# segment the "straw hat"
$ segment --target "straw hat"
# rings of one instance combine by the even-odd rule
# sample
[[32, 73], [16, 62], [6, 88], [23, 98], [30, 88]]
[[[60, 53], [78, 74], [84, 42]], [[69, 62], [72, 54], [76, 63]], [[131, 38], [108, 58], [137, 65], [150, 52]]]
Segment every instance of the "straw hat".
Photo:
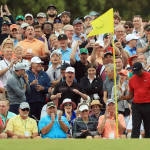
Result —
[[99, 105], [100, 107], [100, 108], [104, 106], [99, 102], [101, 101], [98, 100], [93, 100], [91, 103], [91, 107], [94, 105]]

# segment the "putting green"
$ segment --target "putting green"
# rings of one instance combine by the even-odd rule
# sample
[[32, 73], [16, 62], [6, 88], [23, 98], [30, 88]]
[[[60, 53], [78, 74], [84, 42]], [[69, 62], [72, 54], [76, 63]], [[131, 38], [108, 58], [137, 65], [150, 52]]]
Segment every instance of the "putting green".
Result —
[[0, 140], [0, 150], [149, 150], [150, 148], [150, 139], [117, 139], [113, 140], [103, 139], [87, 139], [89, 140], [83, 139], [85, 140], [77, 139], [58, 139], [54, 140], [50, 139], [49, 140], [47, 139], [25, 140], [16, 140], [8, 139], [6, 140]]

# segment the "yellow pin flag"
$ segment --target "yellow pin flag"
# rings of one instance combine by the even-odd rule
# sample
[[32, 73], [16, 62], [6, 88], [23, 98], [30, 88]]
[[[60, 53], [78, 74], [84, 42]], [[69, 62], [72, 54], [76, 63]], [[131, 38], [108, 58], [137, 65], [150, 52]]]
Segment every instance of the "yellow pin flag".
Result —
[[111, 9], [109, 10], [105, 13], [93, 21], [91, 23], [93, 27], [93, 30], [89, 33], [87, 37], [88, 37], [101, 34], [108, 33], [113, 33], [114, 31], [113, 15], [113, 9]]

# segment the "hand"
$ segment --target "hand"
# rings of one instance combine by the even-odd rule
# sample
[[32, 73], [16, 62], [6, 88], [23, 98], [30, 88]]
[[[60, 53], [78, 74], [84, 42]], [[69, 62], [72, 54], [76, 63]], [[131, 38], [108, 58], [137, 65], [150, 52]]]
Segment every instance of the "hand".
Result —
[[24, 88], [26, 91], [26, 84], [24, 84]]
[[124, 100], [124, 96], [123, 95], [119, 95], [119, 99], [122, 100]]
[[86, 41], [86, 40], [84, 36], [82, 34], [80, 37], [83, 43], [84, 42]]
[[62, 112], [61, 114], [61, 111], [58, 115], [58, 120], [61, 121]]
[[63, 93], [57, 93], [56, 96], [56, 98], [61, 98], [61, 94]]
[[53, 92], [52, 91], [52, 87], [49, 87], [48, 92], [49, 93]]
[[51, 119], [54, 123], [55, 121], [55, 114], [53, 113], [51, 113]]
[[17, 137], [20, 139], [26, 139], [26, 136], [24, 135], [18, 135]]
[[29, 84], [32, 85], [37, 84], [38, 80], [36, 80], [38, 79], [34, 80]]
[[1, 5], [1, 11], [0, 9], [1, 13], [0, 11], [1, 17], [3, 17], [3, 5]]
[[45, 40], [47, 40], [46, 37], [45, 33], [44, 35], [43, 33], [42, 38]]
[[115, 45], [117, 47], [120, 49], [123, 49], [121, 42], [116, 42]]
[[26, 72], [24, 75], [24, 78], [27, 83], [28, 81], [28, 76]]
[[78, 89], [73, 89], [73, 93], [74, 92], [79, 95], [82, 93], [77, 90]]
[[82, 41], [79, 40], [78, 39], [76, 43], [78, 47], [79, 46], [82, 44]]
[[4, 8], [8, 17], [9, 16], [11, 15], [8, 8], [7, 4], [3, 6], [5, 7]]
[[106, 108], [106, 111], [104, 115], [105, 115], [105, 119], [109, 118], [110, 114]]
[[44, 89], [44, 87], [40, 85], [36, 85], [35, 89], [38, 91], [43, 91]]
[[82, 133], [89, 132], [91, 131], [89, 130], [81, 130]]

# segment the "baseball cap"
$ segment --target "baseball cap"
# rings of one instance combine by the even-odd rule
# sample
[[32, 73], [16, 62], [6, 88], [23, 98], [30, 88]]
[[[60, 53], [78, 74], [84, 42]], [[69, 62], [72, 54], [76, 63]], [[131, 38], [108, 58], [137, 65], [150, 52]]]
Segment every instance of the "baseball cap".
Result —
[[94, 11], [92, 11], [92, 13], [91, 11], [89, 15], [91, 16], [100, 15], [100, 14]]
[[104, 53], [104, 58], [108, 55], [109, 55], [113, 56], [112, 52], [108, 51], [109, 52]]
[[18, 15], [16, 18], [16, 22], [18, 19], [26, 20], [25, 19], [22, 15]]
[[141, 63], [139, 62], [135, 62], [137, 63], [134, 63], [132, 71], [133, 74], [139, 74], [142, 68], [143, 68]]
[[88, 50], [85, 48], [81, 48], [80, 50], [80, 54], [84, 53], [88, 54]]
[[89, 15], [86, 15], [84, 18], [84, 20], [88, 18], [92, 18], [91, 19], [93, 18]]
[[122, 69], [119, 73], [119, 75], [123, 74], [127, 76], [128, 74], [128, 70], [123, 69], [123, 71]]
[[131, 58], [130, 56], [128, 61], [130, 66], [132, 67], [133, 66], [132, 61], [133, 58], [138, 57], [138, 55], [132, 55]]
[[39, 17], [46, 18], [46, 14], [42, 12], [41, 12], [37, 14], [37, 19]]
[[114, 103], [115, 105], [115, 100], [111, 99], [108, 99], [106, 103], [106, 106], [110, 104], [110, 103]]
[[60, 69], [65, 70], [66, 70], [67, 67], [70, 67], [70, 64], [66, 63], [63, 63], [60, 68]]
[[58, 57], [60, 55], [57, 50], [55, 50], [51, 53], [50, 58], [51, 60], [51, 57], [55, 54], [57, 54]]
[[61, 34], [58, 36], [58, 40], [63, 40], [61, 39], [65, 40], [68, 40], [68, 38], [65, 34]]
[[126, 41], [128, 42], [135, 39], [136, 40], [140, 39], [139, 38], [139, 36], [132, 34], [128, 34], [126, 37]]
[[110, 34], [106, 33], [103, 35], [103, 39], [105, 38]]
[[14, 65], [15, 70], [20, 70], [24, 69], [25, 70], [27, 66], [23, 63], [18, 62], [15, 66]]
[[30, 110], [30, 107], [28, 103], [26, 102], [22, 102], [19, 107], [20, 109], [29, 108]]
[[40, 61], [42, 60], [38, 57], [36, 56], [31, 59], [31, 63], [43, 63], [43, 61]]
[[10, 24], [10, 30], [17, 29], [18, 29], [18, 26], [16, 24], [12, 24], [11, 26]]
[[150, 30], [150, 24], [146, 24], [148, 25], [145, 25], [144, 30]]
[[79, 107], [79, 111], [81, 112], [85, 110], [89, 110], [89, 109], [88, 105], [84, 104]]
[[75, 69], [72, 67], [67, 67], [65, 72], [68, 73], [66, 72], [71, 72], [75, 73]]
[[28, 27], [30, 25], [27, 23], [22, 23], [21, 25], [21, 29]]
[[104, 47], [104, 42], [102, 40], [98, 40], [94, 43], [100, 44], [98, 45]]
[[6, 21], [3, 21], [2, 25], [7, 24], [7, 25], [11, 25], [11, 22], [4, 20]]
[[52, 101], [47, 103], [47, 108], [54, 107], [56, 107], [56, 104]]
[[25, 18], [29, 16], [32, 18], [33, 18], [33, 15], [29, 13], [27, 13], [26, 15], [25, 13]]
[[61, 13], [61, 17], [66, 14], [67, 15], [70, 17], [70, 12], [66, 11], [65, 11]]
[[56, 6], [55, 6], [52, 4], [48, 6], [47, 9], [47, 10], [51, 7], [55, 8], [56, 9], [57, 9]]
[[73, 23], [73, 25], [80, 24], [82, 24], [81, 20], [74, 20]]

